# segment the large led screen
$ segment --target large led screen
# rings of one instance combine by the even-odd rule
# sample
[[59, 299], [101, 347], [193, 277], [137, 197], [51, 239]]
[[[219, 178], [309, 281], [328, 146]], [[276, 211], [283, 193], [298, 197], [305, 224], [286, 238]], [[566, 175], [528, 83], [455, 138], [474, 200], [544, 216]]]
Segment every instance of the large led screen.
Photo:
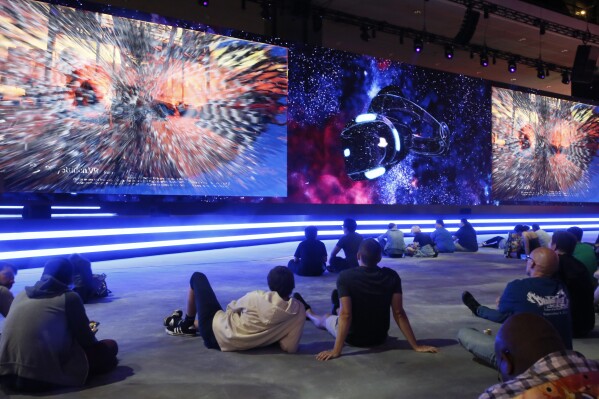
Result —
[[196, 195], [205, 196], [258, 196], [285, 197], [287, 193], [287, 54], [286, 48], [155, 23], [146, 22], [31, 1], [0, 0], [0, 186], [4, 192]]
[[290, 52], [289, 109], [289, 202], [341, 204], [420, 204], [473, 205], [490, 203], [491, 147], [491, 100], [490, 85], [481, 79], [438, 72], [401, 63], [326, 49]]
[[492, 94], [493, 130], [493, 171], [492, 176], [493, 198], [500, 201], [581, 202], [599, 202], [599, 119], [598, 110], [596, 106], [530, 93], [499, 88], [493, 88]]

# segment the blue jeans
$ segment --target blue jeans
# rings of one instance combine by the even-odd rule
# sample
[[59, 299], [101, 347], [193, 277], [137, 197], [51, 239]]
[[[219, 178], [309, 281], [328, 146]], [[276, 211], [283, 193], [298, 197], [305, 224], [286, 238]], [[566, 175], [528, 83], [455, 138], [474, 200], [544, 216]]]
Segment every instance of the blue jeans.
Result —
[[221, 350], [213, 332], [212, 323], [215, 314], [222, 309], [210, 284], [207, 278], [203, 273], [195, 272], [190, 279], [190, 286], [194, 293], [195, 304], [198, 318], [198, 326], [199, 332], [202, 337], [207, 348]]
[[487, 335], [473, 328], [463, 328], [458, 331], [457, 338], [460, 344], [477, 358], [483, 361], [492, 367], [496, 368], [496, 359], [494, 346], [495, 340], [494, 336]]
[[503, 323], [510, 315], [498, 311], [497, 309], [493, 309], [485, 306], [480, 306], [477, 310], [477, 316], [497, 323]]

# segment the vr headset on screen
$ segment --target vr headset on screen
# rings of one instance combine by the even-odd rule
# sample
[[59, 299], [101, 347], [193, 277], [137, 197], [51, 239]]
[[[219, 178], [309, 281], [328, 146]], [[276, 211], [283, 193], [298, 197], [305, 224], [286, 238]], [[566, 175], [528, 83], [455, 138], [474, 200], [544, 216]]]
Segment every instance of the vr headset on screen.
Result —
[[444, 122], [440, 122], [424, 109], [403, 96], [400, 89], [394, 85], [383, 88], [372, 100], [367, 113], [358, 115], [354, 120], [347, 124], [341, 134], [341, 139], [346, 170], [350, 178], [354, 180], [372, 180], [381, 176], [407, 156], [409, 152], [423, 156], [437, 156], [446, 153], [449, 147], [449, 128]]

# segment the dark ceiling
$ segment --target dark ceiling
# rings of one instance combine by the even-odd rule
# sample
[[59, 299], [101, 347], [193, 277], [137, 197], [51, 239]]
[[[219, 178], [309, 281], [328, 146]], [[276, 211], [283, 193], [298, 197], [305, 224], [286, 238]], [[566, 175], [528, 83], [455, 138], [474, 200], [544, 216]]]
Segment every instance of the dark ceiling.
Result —
[[[578, 46], [584, 41], [599, 46], [599, 26], [585, 21], [585, 17], [567, 15], [583, 9], [587, 11], [586, 18], [595, 18], [596, 10], [592, 1], [582, 1], [454, 0], [293, 0], [211, 0], [206, 8], [198, 2], [187, 0], [95, 0], [95, 2], [160, 14], [168, 17], [196, 21], [210, 25], [237, 29], [264, 35], [274, 34], [279, 37], [319, 44], [326, 47], [391, 59], [445, 71], [479, 77], [493, 81], [527, 87], [564, 95], [571, 95], [571, 84], [562, 84], [563, 72], [570, 74]], [[467, 5], [480, 14], [471, 37], [467, 42], [454, 44], [454, 57], [449, 61], [445, 56], [446, 47], [454, 41], [463, 29]], [[424, 39], [423, 51], [417, 55], [414, 51], [413, 42], [416, 37]], [[539, 63], [550, 73], [542, 80], [537, 77]], [[489, 66], [481, 66], [480, 57], [484, 49], [489, 59]], [[508, 60], [516, 60], [517, 72], [508, 73]], [[278, 17], [264, 21], [265, 9]], [[368, 35], [368, 41], [363, 38], [365, 30]]]

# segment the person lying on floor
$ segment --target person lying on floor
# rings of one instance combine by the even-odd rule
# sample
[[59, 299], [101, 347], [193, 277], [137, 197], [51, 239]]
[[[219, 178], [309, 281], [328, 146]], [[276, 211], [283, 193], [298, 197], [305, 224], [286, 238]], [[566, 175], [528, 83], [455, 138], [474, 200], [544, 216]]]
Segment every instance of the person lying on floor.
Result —
[[503, 382], [490, 386], [478, 399], [513, 398], [523, 394], [527, 398], [568, 397], [595, 397], [599, 392], [599, 362], [587, 359], [582, 354], [566, 348], [557, 330], [543, 317], [529, 313], [520, 313], [507, 319], [497, 333], [494, 349], [499, 371]]
[[333, 315], [319, 315], [312, 311], [310, 307], [298, 293], [294, 294], [295, 298], [303, 302], [307, 310], [306, 314], [316, 327], [327, 330], [335, 339], [334, 349], [321, 352], [315, 357], [319, 360], [324, 361], [341, 356], [343, 345], [347, 343], [353, 346], [366, 347], [381, 345], [386, 341], [390, 324], [389, 308], [392, 309], [393, 318], [411, 346], [415, 351], [437, 353], [438, 349], [432, 346], [418, 345], [407, 315], [403, 308], [401, 280], [397, 272], [389, 268], [377, 266], [382, 258], [382, 250], [380, 245], [375, 239], [367, 239], [361, 243], [358, 254], [360, 267], [347, 270], [340, 273], [337, 280], [337, 289], [333, 291]]
[[[564, 284], [555, 277], [559, 267], [559, 259], [557, 254], [548, 248], [537, 248], [529, 256], [526, 263], [526, 273], [528, 278], [515, 280], [507, 284], [506, 288], [498, 301], [497, 309], [493, 309], [480, 304], [469, 291], [464, 291], [462, 295], [462, 302], [477, 316], [498, 323], [503, 323], [510, 315], [522, 313], [533, 313], [547, 318], [550, 323], [558, 330], [567, 349], [572, 349], [572, 327], [569, 301]], [[472, 328], [461, 328], [458, 333], [458, 340], [460, 344], [477, 358], [485, 362], [492, 367], [496, 367], [496, 360], [494, 350], [494, 341], [492, 337]]]
[[118, 345], [114, 340], [97, 340], [92, 329], [80, 296], [69, 288], [73, 279], [73, 266], [67, 258], [51, 259], [46, 263], [40, 280], [17, 295], [6, 318], [0, 341], [0, 373], [3, 383], [7, 383], [11, 389], [23, 391], [43, 391], [62, 386], [83, 386], [90, 376], [111, 371], [117, 364]]
[[[165, 318], [164, 325], [169, 335], [194, 336], [199, 332], [207, 348], [225, 351], [238, 351], [271, 345], [278, 342], [282, 350], [289, 353], [297, 352], [306, 316], [304, 306], [298, 301], [290, 297], [295, 286], [293, 272], [284, 266], [276, 266], [268, 272], [267, 281], [270, 291], [255, 290], [232, 302], [223, 310], [206, 276], [202, 273], [196, 272], [191, 276], [185, 318], [180, 310], [176, 310], [172, 315]], [[197, 315], [197, 328], [195, 321]]]

